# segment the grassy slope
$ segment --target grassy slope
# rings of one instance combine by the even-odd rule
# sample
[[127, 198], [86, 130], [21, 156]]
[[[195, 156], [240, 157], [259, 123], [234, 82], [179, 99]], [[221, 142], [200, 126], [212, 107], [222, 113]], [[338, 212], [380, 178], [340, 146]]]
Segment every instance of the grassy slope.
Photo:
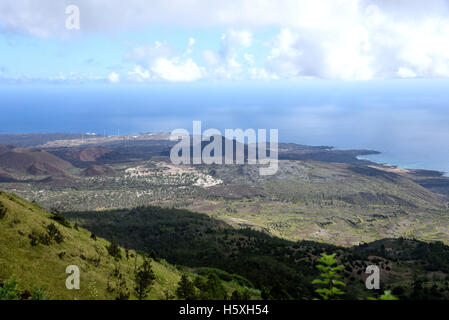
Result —
[[[0, 220], [0, 279], [7, 280], [12, 276], [20, 281], [21, 290], [31, 290], [34, 285], [45, 288], [48, 295], [55, 299], [116, 299], [117, 292], [107, 292], [108, 282], [108, 276], [118, 267], [131, 292], [134, 284], [134, 258], [126, 259], [124, 250], [122, 248], [122, 260], [117, 260], [109, 255], [106, 248], [110, 243], [98, 237], [97, 241], [90, 238], [91, 233], [84, 229], [67, 228], [50, 219], [51, 214], [36, 204], [27, 202], [14, 195], [5, 193], [0, 191], [0, 203], [7, 208], [6, 216]], [[182, 273], [162, 259], [160, 263], [153, 261], [152, 266], [156, 276], [156, 281], [149, 294], [150, 299], [163, 299], [165, 289], [173, 296]], [[29, 234], [34, 231], [45, 232], [45, 227], [53, 222], [64, 236], [64, 240], [60, 245], [53, 241], [49, 246], [41, 244], [34, 247], [30, 244]], [[81, 290], [68, 290], [65, 286], [65, 281], [68, 275], [64, 271], [68, 265], [78, 265], [81, 273]], [[234, 283], [226, 283], [225, 287], [230, 292], [239, 287]], [[110, 286], [115, 288], [119, 279], [110, 275]], [[96, 266], [90, 259], [100, 258], [100, 263]], [[142, 264], [142, 256], [136, 255], [138, 265]], [[62, 252], [66, 253], [62, 259], [57, 255]], [[136, 254], [134, 250], [129, 253]], [[132, 293], [131, 298], [136, 298]]]

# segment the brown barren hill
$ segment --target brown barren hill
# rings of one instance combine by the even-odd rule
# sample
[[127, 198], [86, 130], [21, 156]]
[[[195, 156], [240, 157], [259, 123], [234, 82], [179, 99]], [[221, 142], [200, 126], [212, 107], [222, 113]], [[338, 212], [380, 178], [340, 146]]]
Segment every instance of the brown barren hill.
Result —
[[9, 146], [8, 147], [0, 146], [0, 168], [4, 168], [24, 173], [35, 175], [65, 175], [65, 170], [71, 167], [71, 164], [44, 150], [38, 149], [28, 149]]
[[1, 169], [0, 170], [0, 182], [13, 182], [17, 180], [12, 176], [12, 175], [5, 171]]
[[0, 143], [0, 155], [4, 153], [9, 152], [13, 147], [2, 145]]
[[76, 155], [76, 159], [85, 162], [93, 162], [100, 158], [104, 155], [109, 153], [113, 151], [108, 149], [97, 147], [86, 147], [78, 152]]
[[113, 176], [117, 174], [117, 171], [110, 167], [105, 165], [93, 165], [88, 168], [84, 170], [82, 174], [87, 177], [104, 176]]

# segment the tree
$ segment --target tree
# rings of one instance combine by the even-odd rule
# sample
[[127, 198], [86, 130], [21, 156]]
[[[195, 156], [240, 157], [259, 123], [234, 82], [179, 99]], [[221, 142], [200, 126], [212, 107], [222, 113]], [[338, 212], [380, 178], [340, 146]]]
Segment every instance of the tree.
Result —
[[338, 279], [342, 278], [337, 272], [343, 269], [345, 267], [342, 265], [336, 265], [338, 261], [334, 258], [336, 254], [328, 255], [322, 253], [321, 258], [317, 261], [321, 264], [317, 264], [317, 268], [322, 272], [320, 275], [321, 279], [315, 279], [311, 284], [316, 284], [323, 285], [323, 288], [315, 290], [324, 300], [334, 299], [338, 297], [339, 295], [343, 295], [345, 293], [338, 287], [343, 287], [347, 285]]
[[125, 243], [125, 256], [128, 261], [129, 259], [129, 247], [127, 243]]
[[246, 301], [251, 299], [251, 292], [247, 289], [249, 288], [245, 288], [242, 290], [234, 290], [230, 299], [233, 300], [237, 300]]
[[109, 254], [113, 257], [118, 258], [116, 259], [121, 259], [122, 257], [120, 248], [117, 243], [113, 239], [110, 244], [107, 248]]
[[192, 282], [188, 278], [185, 274], [183, 275], [182, 275], [181, 279], [178, 284], [178, 289], [177, 287], [176, 293], [179, 299], [190, 300], [192, 300], [196, 298], [196, 293], [195, 288]]
[[208, 299], [213, 300], [226, 300], [228, 297], [227, 293], [221, 282], [220, 278], [215, 274], [210, 274], [207, 281], [206, 288]]
[[137, 268], [135, 275], [135, 291], [139, 299], [142, 300], [146, 298], [156, 277], [152, 269], [151, 260], [145, 259], [142, 265]]
[[160, 259], [156, 252], [154, 251], [156, 250], [152, 250], [149, 255], [154, 261], [159, 262], [160, 260]]
[[130, 298], [130, 294], [129, 290], [126, 285], [126, 280], [119, 280], [119, 282], [117, 284], [117, 295], [116, 300], [127, 300]]
[[175, 298], [168, 290], [164, 290], [164, 296], [165, 300], [173, 300]]

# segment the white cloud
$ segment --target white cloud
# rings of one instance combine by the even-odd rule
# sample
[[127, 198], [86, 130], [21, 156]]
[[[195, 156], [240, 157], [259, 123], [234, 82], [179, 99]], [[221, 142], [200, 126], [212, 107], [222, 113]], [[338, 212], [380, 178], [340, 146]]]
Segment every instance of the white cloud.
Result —
[[252, 43], [252, 33], [248, 31], [242, 31], [230, 30], [230, 31], [222, 35], [222, 40], [224, 47], [235, 47], [237, 46], [250, 47]]
[[142, 46], [136, 47], [131, 50], [125, 54], [125, 59], [131, 61], [135, 62], [141, 65], [149, 65], [155, 60], [161, 57], [165, 57], [170, 56], [174, 54], [172, 48], [168, 44], [164, 42], [164, 43], [157, 41], [153, 45], [147, 46]]
[[408, 68], [401, 67], [397, 72], [397, 75], [401, 78], [415, 78], [417, 74]]
[[250, 79], [255, 80], [278, 80], [279, 78], [279, 76], [273, 73], [271, 73], [264, 68], [255, 68], [253, 67], [248, 69], [248, 71]]
[[252, 54], [245, 53], [243, 56], [243, 58], [248, 64], [252, 66], [253, 65], [255, 64], [255, 56]]
[[[340, 9], [340, 14], [332, 18], [329, 10], [317, 11], [315, 17], [299, 22], [298, 26], [283, 28], [274, 43], [268, 61], [268, 69], [283, 78], [308, 77], [355, 80], [367, 80], [377, 78], [412, 77], [449, 77], [449, 14], [440, 7], [441, 12], [432, 11], [433, 15], [429, 15], [428, 8], [423, 8], [423, 13], [410, 11], [409, 15], [389, 10], [381, 5], [386, 2], [379, 1], [379, 6], [360, 6], [369, 1], [344, 1], [346, 10]], [[324, 21], [320, 26], [315, 21]], [[402, 11], [408, 11], [407, 5]], [[441, 16], [442, 11], [447, 15]]]
[[254, 59], [254, 56], [248, 54], [243, 51], [252, 46], [253, 36], [251, 32], [244, 30], [237, 30], [231, 29], [221, 35], [220, 49], [216, 52], [209, 50], [205, 50], [203, 53], [203, 58], [209, 68], [208, 71], [208, 77], [216, 79], [239, 79], [243, 78], [245, 69], [241, 62], [249, 63], [248, 59]]
[[128, 80], [138, 82], [143, 82], [147, 81], [152, 80], [152, 78], [149, 71], [148, 70], [144, 70], [140, 65], [135, 66], [135, 67], [133, 71], [128, 72]]
[[203, 75], [203, 71], [192, 59], [188, 59], [182, 62], [178, 57], [172, 59], [162, 58], [157, 59], [151, 68], [151, 71], [159, 78], [166, 81], [175, 82], [188, 82], [195, 81], [201, 79]]
[[120, 81], [120, 75], [118, 73], [114, 72], [113, 72], [108, 75], [108, 79], [110, 83], [119, 83]]
[[128, 79], [132, 81], [142, 82], [147, 81], [191, 82], [203, 78], [205, 72], [203, 68], [199, 67], [192, 59], [188, 57], [191, 53], [191, 49], [195, 42], [194, 38], [190, 38], [185, 52], [181, 56], [176, 56], [171, 48], [165, 43], [157, 42], [152, 46], [141, 46], [133, 49], [124, 57], [128, 60], [136, 63], [134, 70], [128, 73]]
[[[151, 26], [162, 26], [194, 28], [232, 28], [221, 38], [221, 49], [217, 52], [207, 50], [202, 55], [208, 67], [207, 76], [233, 79], [256, 74], [264, 74], [280, 78], [315, 77], [356, 80], [399, 77], [449, 77], [449, 0], [331, 0], [241, 0], [216, 1], [204, 0], [129, 0], [125, 2], [118, 0], [1, 0], [0, 5], [0, 30], [30, 34], [38, 37], [69, 36], [73, 34], [65, 29], [65, 5], [72, 4], [79, 5], [81, 16], [81, 34], [102, 32]], [[127, 58], [141, 67], [141, 72], [132, 71], [132, 75], [144, 80], [156, 78], [167, 79], [198, 79], [206, 76], [205, 70], [189, 57], [196, 40], [190, 38], [184, 55], [176, 56], [167, 44], [162, 43], [149, 47], [136, 47]], [[273, 43], [266, 65], [254, 66], [244, 51], [252, 45], [260, 27], [275, 27], [282, 30]], [[267, 57], [257, 57], [259, 62]]]
[[203, 57], [209, 67], [214, 67], [218, 66], [220, 62], [220, 58], [211, 50], [207, 50], [203, 52]]

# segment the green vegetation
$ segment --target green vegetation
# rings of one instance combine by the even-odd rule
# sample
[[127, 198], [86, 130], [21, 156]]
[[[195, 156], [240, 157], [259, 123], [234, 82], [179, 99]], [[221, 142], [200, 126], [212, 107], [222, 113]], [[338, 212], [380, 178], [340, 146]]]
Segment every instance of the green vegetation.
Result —
[[19, 285], [19, 281], [13, 278], [11, 278], [4, 283], [0, 283], [0, 300], [47, 300], [49, 299], [46, 294], [45, 289], [34, 286], [32, 292], [26, 291], [21, 292]]
[[5, 217], [7, 212], [7, 208], [3, 206], [4, 205], [0, 203], [0, 219], [4, 218]]
[[[52, 219], [53, 214], [43, 209], [35, 203], [29, 203], [14, 195], [0, 191], [0, 205], [7, 210], [8, 214], [0, 220], [0, 299], [75, 299], [79, 300], [102, 299], [162, 299], [175, 296], [177, 286], [182, 274], [186, 273], [191, 277], [200, 276], [191, 268], [179, 267], [182, 271], [160, 258], [151, 261], [151, 273], [148, 268], [149, 262], [146, 256], [131, 249], [127, 250], [128, 259], [120, 259], [110, 255], [107, 248], [115, 248], [111, 252], [124, 251], [119, 246], [98, 237], [92, 239], [92, 233], [80, 227], [76, 229], [67, 227], [67, 223]], [[76, 265], [80, 268], [82, 282], [79, 290], [66, 290], [65, 281], [68, 276], [65, 272], [68, 265]], [[229, 294], [235, 290], [245, 290], [235, 281], [227, 281], [220, 279], [222, 285]], [[260, 293], [255, 292], [255, 298], [260, 297]], [[139, 287], [138, 292], [129, 289]]]
[[[109, 159], [117, 175], [89, 177], [80, 176], [81, 168], [74, 168], [70, 178], [54, 177], [40, 180], [33, 176], [24, 177], [26, 182], [0, 183], [0, 188], [15, 192], [29, 201], [33, 200], [49, 208], [56, 208], [54, 219], [60, 219], [59, 211], [99, 211], [115, 208], [129, 208], [150, 204], [171, 208], [182, 208], [204, 213], [238, 228], [248, 227], [269, 232], [271, 235], [289, 240], [308, 240], [350, 247], [362, 242], [370, 242], [390, 237], [416, 238], [426, 241], [442, 241], [448, 243], [449, 218], [446, 213], [448, 205], [448, 198], [433, 192], [432, 181], [443, 186], [449, 183], [442, 178], [426, 176], [427, 172], [391, 172], [386, 168], [350, 163], [307, 161], [281, 161], [278, 174], [271, 177], [260, 177], [257, 167], [247, 165], [237, 166], [217, 166], [167, 167], [166, 158], [133, 161], [126, 159]], [[206, 177], [220, 184], [205, 188], [199, 181]]]
[[319, 289], [315, 290], [324, 300], [334, 299], [344, 294], [344, 292], [338, 287], [344, 287], [347, 285], [340, 280], [342, 276], [337, 273], [345, 268], [343, 265], [336, 265], [337, 261], [335, 258], [335, 254], [327, 255], [323, 253], [318, 261], [317, 268], [322, 272], [320, 275], [321, 279], [316, 279], [311, 283], [321, 285], [324, 287]]
[[[427, 243], [411, 239], [387, 239], [348, 248], [307, 241], [289, 241], [271, 236], [267, 233], [248, 229], [236, 229], [220, 221], [204, 215], [185, 210], [154, 207], [142, 207], [129, 210], [115, 210], [100, 212], [78, 212], [66, 213], [66, 217], [73, 223], [77, 223], [108, 239], [114, 238], [120, 243], [127, 243], [129, 247], [147, 252], [156, 251], [158, 256], [165, 258], [171, 263], [189, 266], [197, 273], [206, 277], [211, 273], [215, 273], [221, 280], [235, 283], [247, 288], [259, 290], [265, 299], [303, 299], [320, 298], [312, 281], [320, 277], [316, 265], [323, 252], [335, 253], [344, 269], [340, 271], [342, 277], [341, 281], [347, 284], [341, 299], [366, 299], [374, 294], [365, 288], [366, 267], [373, 264], [378, 265], [382, 275], [381, 290], [389, 290], [402, 300], [425, 295], [433, 299], [442, 299], [449, 298], [449, 251], [449, 247], [441, 243]], [[417, 274], [416, 285], [411, 280], [412, 274]], [[220, 272], [215, 272], [213, 268], [218, 268]], [[232, 296], [232, 291], [227, 293]]]
[[[111, 256], [117, 259], [121, 259], [122, 257], [121, 253], [121, 249], [120, 248], [115, 240], [111, 240], [110, 244], [111, 245], [107, 246], [107, 250], [110, 256]], [[92, 239], [97, 239], [95, 235], [95, 238]], [[92, 238], [92, 236], [90, 237]]]
[[140, 301], [147, 297], [153, 283], [156, 278], [152, 269], [151, 264], [151, 260], [145, 259], [142, 265], [137, 268], [135, 275], [135, 291]]
[[20, 298], [20, 292], [18, 288], [18, 284], [19, 282], [13, 278], [10, 279], [10, 280], [4, 283], [2, 287], [0, 287], [0, 300], [19, 300]]
[[188, 279], [187, 275], [183, 274], [177, 288], [176, 292], [177, 296], [179, 299], [188, 300], [192, 300], [196, 299], [197, 295], [193, 282]]
[[398, 298], [391, 294], [391, 291], [387, 290], [380, 296], [380, 298], [379, 299], [371, 298], [367, 298], [370, 300], [398, 300]]

